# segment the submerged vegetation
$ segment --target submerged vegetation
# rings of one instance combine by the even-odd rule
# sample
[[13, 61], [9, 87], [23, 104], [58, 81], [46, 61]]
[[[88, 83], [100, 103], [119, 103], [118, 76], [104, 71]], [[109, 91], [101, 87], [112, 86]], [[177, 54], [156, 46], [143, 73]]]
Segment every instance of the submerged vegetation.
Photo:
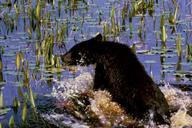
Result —
[[49, 94], [54, 84], [53, 79], [62, 80], [66, 78], [74, 77], [78, 72], [71, 73], [62, 66], [59, 55], [75, 44], [87, 38], [92, 37], [95, 33], [99, 32], [103, 34], [104, 40], [110, 40], [119, 41], [131, 45], [134, 52], [138, 54], [140, 59], [143, 60], [146, 70], [150, 73], [154, 80], [158, 82], [164, 80], [174, 82], [191, 84], [192, 78], [192, 32], [192, 4], [191, 0], [180, 1], [176, 0], [167, 1], [163, 0], [117, 0], [108, 0], [104, 2], [101, 0], [44, 0], [1, 0], [0, 3], [0, 114], [3, 118], [0, 124], [0, 128], [8, 126], [12, 128], [19, 124], [24, 126], [28, 126], [27, 119], [29, 112], [32, 119], [41, 121], [43, 126], [47, 124], [39, 117], [37, 107], [36, 101], [39, 95]]

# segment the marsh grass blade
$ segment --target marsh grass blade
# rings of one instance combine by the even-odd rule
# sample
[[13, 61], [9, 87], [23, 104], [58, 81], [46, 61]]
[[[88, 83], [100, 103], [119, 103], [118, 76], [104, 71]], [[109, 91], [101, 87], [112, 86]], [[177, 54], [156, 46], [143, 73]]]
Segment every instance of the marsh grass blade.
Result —
[[22, 121], [24, 121], [25, 122], [27, 114], [27, 105], [26, 101], [23, 105], [22, 114]]
[[20, 102], [17, 98], [16, 96], [13, 100], [13, 109], [15, 113], [17, 113], [20, 106]]
[[39, 22], [40, 20], [40, 13], [41, 9], [40, 4], [40, 0], [37, 0], [36, 3], [37, 3], [36, 8], [36, 17]]
[[17, 91], [19, 98], [19, 100], [22, 100], [24, 97], [20, 86], [19, 85]]
[[165, 43], [167, 39], [167, 35], [165, 26], [163, 25], [161, 32], [161, 40], [165, 45]]
[[12, 115], [9, 120], [9, 128], [14, 128], [15, 125], [14, 116]]
[[176, 45], [177, 53], [178, 57], [181, 57], [182, 53], [182, 47], [181, 42], [182, 44], [181, 34], [178, 34], [176, 38]]
[[1, 89], [0, 90], [0, 108], [4, 107], [3, 106], [3, 93]]
[[30, 102], [32, 106], [33, 109], [35, 109], [35, 104], [33, 91], [32, 90], [30, 86], [29, 88], [30, 98]]

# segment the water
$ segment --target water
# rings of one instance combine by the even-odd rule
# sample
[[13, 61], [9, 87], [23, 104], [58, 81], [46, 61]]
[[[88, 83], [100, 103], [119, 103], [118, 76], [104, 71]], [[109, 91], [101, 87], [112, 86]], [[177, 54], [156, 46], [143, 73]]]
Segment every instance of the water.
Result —
[[[12, 1], [10, 5], [7, 1], [1, 0], [0, 3], [0, 109], [0, 121], [3, 126], [7, 126], [11, 116], [14, 115], [15, 122], [19, 122], [23, 108], [24, 99], [28, 100], [30, 106], [31, 99], [26, 97], [30, 97], [30, 89], [32, 89], [35, 100], [42, 96], [48, 95], [63, 81], [70, 83], [67, 79], [75, 78], [86, 71], [93, 72], [91, 68], [81, 70], [76, 68], [72, 69], [67, 67], [63, 67], [57, 55], [64, 53], [74, 45], [80, 41], [88, 39], [92, 37], [98, 32], [102, 33], [107, 40], [114, 40], [131, 46], [135, 43], [137, 55], [147, 71], [157, 84], [161, 82], [170, 83], [171, 86], [161, 88], [167, 97], [169, 102], [172, 106], [178, 108], [172, 117], [175, 122], [190, 122], [190, 117], [184, 112], [192, 110], [184, 104], [190, 104], [192, 81], [192, 37], [191, 31], [192, 29], [192, 7], [191, 0], [184, 0], [186, 1], [177, 0], [178, 10], [176, 14], [176, 18], [175, 23], [170, 24], [170, 14], [174, 15], [176, 8], [176, 4], [169, 0], [155, 1], [151, 0], [152, 4], [147, 3], [146, 13], [143, 12], [144, 8], [139, 9], [134, 12], [131, 23], [130, 15], [140, 2], [135, 4], [128, 0], [121, 0], [117, 1], [111, 0], [101, 1], [103, 0], [88, 0], [72, 1], [68, 0], [58, 1], [43, 1], [39, 4], [35, 1], [28, 0]], [[161, 37], [162, 33], [160, 21], [162, 16], [165, 16], [164, 25], [166, 29], [167, 40], [166, 41], [166, 47], [162, 42]], [[11, 107], [14, 106], [13, 102], [16, 97], [22, 105], [19, 108], [19, 113], [14, 113]], [[181, 56], [178, 58], [178, 51], [175, 39], [179, 41], [179, 35], [181, 35]], [[79, 90], [79, 86], [75, 89], [71, 86], [70, 95]], [[179, 88], [183, 90], [189, 90], [184, 92], [173, 86], [180, 84]], [[40, 11], [37, 10], [40, 4]], [[175, 32], [172, 31], [175, 25]], [[16, 56], [19, 56], [18, 61]], [[114, 9], [114, 15], [112, 14]], [[170, 100], [175, 98], [176, 100]], [[173, 102], [178, 100], [179, 102]]]
[[[63, 107], [69, 108], [67, 107], [77, 108], [77, 105], [85, 105], [83, 99], [79, 98], [76, 102], [78, 102], [78, 104], [69, 104], [71, 97], [78, 97], [78, 95], [87, 94], [88, 92], [92, 94], [88, 94], [90, 103], [89, 107], [85, 109], [87, 114], [91, 112], [95, 113], [99, 120], [97, 123], [100, 126], [96, 126], [88, 121], [85, 116], [81, 111], [83, 107], [79, 110], [77, 109], [73, 109], [77, 112], [73, 115], [77, 118], [78, 116], [79, 120], [69, 116], [66, 112], [65, 114], [53, 111], [42, 115], [45, 118], [51, 122], [59, 126], [70, 126], [76, 128], [77, 126], [82, 127], [107, 127], [130, 126], [137, 126], [135, 120], [131, 116], [127, 116], [120, 106], [116, 103], [111, 100], [111, 95], [106, 91], [101, 91], [101, 90], [93, 92], [90, 90], [93, 85], [93, 75], [87, 72], [82, 72], [78, 77], [69, 79], [65, 81], [58, 82], [58, 87], [52, 91], [52, 96], [57, 99], [57, 109], [63, 109]], [[165, 96], [167, 100], [170, 107], [171, 115], [171, 127], [173, 128], [192, 127], [192, 117], [191, 113], [192, 107], [192, 92], [182, 92], [180, 89], [176, 88], [168, 83], [165, 83], [161, 88], [161, 89]], [[164, 128], [168, 128], [168, 125], [156, 125], [152, 120], [144, 126], [147, 128], [155, 127]], [[66, 93], [61, 93], [64, 89]], [[71, 92], [75, 90], [77, 92]], [[81, 122], [82, 119], [85, 122]], [[68, 85], [73, 85], [72, 87]]]

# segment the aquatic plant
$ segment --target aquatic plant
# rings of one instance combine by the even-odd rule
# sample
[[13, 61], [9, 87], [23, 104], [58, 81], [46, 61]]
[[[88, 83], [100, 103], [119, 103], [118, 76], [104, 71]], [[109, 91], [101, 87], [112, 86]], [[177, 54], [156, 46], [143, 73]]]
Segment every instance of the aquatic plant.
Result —
[[111, 30], [111, 34], [115, 35], [113, 36], [115, 37], [119, 34], [120, 30], [118, 22], [116, 19], [115, 8], [116, 7], [112, 6], [111, 13], [111, 28], [110, 26]]
[[165, 26], [163, 24], [161, 32], [161, 40], [165, 47], [165, 43], [167, 40], [167, 35]]
[[175, 25], [176, 23], [178, 10], [179, 7], [177, 6], [176, 5], [175, 10], [173, 15], [170, 11], [169, 18], [169, 22], [171, 25]]
[[126, 26], [125, 22], [125, 18], [127, 18], [128, 12], [128, 2], [124, 1], [123, 7], [121, 13], [122, 20], [122, 24], [121, 27], [122, 25], [122, 30], [125, 31]]
[[[3, 103], [3, 93], [1, 87], [0, 90], [0, 108], [4, 108], [3, 107], [4, 104]], [[2, 112], [0, 112], [1, 115], [2, 113]], [[0, 110], [1, 111], [1, 109]]]
[[192, 45], [191, 44], [187, 44], [186, 47], [186, 54], [185, 59], [186, 57], [187, 62], [192, 62]]
[[181, 58], [182, 52], [182, 43], [181, 34], [178, 34], [176, 38], [176, 44], [177, 54], [179, 58]]
[[39, 22], [41, 18], [41, 13], [40, 0], [37, 0], [36, 3], [36, 17]]
[[110, 33], [109, 32], [109, 24], [106, 22], [104, 22], [103, 25], [103, 32], [104, 40], [107, 40]]
[[26, 101], [23, 105], [22, 114], [22, 121], [25, 122], [26, 121], [27, 113], [27, 106]]
[[[79, 73], [78, 69], [73, 67], [62, 67], [60, 60], [59, 55], [67, 50], [72, 45], [93, 35], [98, 31], [103, 33], [104, 40], [118, 40], [131, 46], [134, 52], [143, 55], [139, 55], [143, 60], [143, 56], [155, 56], [157, 66], [162, 68], [154, 68], [154, 65], [150, 64], [144, 62], [148, 72], [153, 76], [156, 81], [170, 79], [179, 82], [191, 82], [191, 75], [189, 71], [192, 61], [191, 28], [190, 12], [192, 1], [184, 1], [180, 2], [176, 0], [167, 1], [165, 0], [129, 0], [107, 1], [99, 3], [89, 0], [50, 0], [46, 1], [38, 0], [19, 0], [0, 1], [0, 45], [1, 50], [0, 57], [0, 114], [4, 114], [13, 115], [12, 119], [8, 116], [7, 122], [15, 120], [14, 125], [18, 123], [16, 113], [10, 114], [14, 111], [21, 110], [21, 117], [23, 128], [31, 125], [27, 123], [30, 110], [30, 108], [37, 108], [36, 99], [36, 94], [33, 87], [42, 88], [38, 85], [52, 85], [53, 78], [57, 78], [58, 81], [63, 78], [74, 77]], [[9, 92], [13, 90], [11, 99], [6, 99], [8, 103], [11, 103], [12, 111], [8, 108], [4, 108], [4, 99], [8, 96], [5, 96], [5, 90]], [[46, 125], [38, 116], [34, 114], [31, 119], [42, 121], [42, 125]], [[17, 89], [6, 89], [13, 86]], [[150, 51], [145, 53], [145, 50]]]
[[45, 60], [45, 64], [49, 65], [53, 65], [53, 60], [52, 62], [53, 58], [52, 59], [53, 55], [53, 51], [54, 41], [54, 36], [53, 35], [49, 35], [46, 37], [45, 38], [42, 42], [41, 45], [43, 55]]
[[15, 123], [14, 118], [12, 115], [11, 118], [9, 120], [9, 126], [10, 128], [14, 128], [15, 127]]
[[20, 102], [17, 98], [16, 96], [13, 100], [13, 107], [12, 107], [14, 111], [14, 113], [17, 113], [18, 111], [19, 106], [20, 108]]

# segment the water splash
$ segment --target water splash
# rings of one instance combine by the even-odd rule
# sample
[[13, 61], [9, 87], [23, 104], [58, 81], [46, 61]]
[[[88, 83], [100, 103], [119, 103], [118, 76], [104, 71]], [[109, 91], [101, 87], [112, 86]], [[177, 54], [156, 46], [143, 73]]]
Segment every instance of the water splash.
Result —
[[183, 107], [181, 108], [177, 111], [177, 112], [172, 115], [171, 120], [172, 124], [171, 122], [171, 126], [176, 128], [176, 127], [180, 128], [178, 127], [191, 126], [192, 128], [192, 117], [188, 114], [187, 113], [188, 110], [184, 107]]
[[[92, 91], [93, 81], [93, 77], [90, 73], [86, 72], [82, 73], [77, 77], [73, 79], [71, 78], [65, 81], [60, 82], [56, 81], [54, 82], [57, 82], [57, 86], [53, 89], [52, 94], [52, 96], [61, 101], [66, 101], [72, 97], [74, 97], [83, 93], [85, 93], [89, 92], [88, 96], [90, 97], [88, 99], [90, 103], [89, 108], [91, 108], [86, 110], [88, 111], [92, 111], [97, 117], [100, 121], [100, 127], [128, 126], [129, 125], [140, 125], [142, 121], [140, 122], [136, 122], [133, 118], [128, 115], [127, 116], [122, 108], [116, 103], [111, 100], [111, 96], [109, 92], [100, 90], [98, 91]], [[192, 117], [189, 112], [190, 111], [192, 110], [192, 93], [190, 92], [183, 92], [177, 88], [176, 88], [172, 86], [167, 83], [165, 83], [165, 85], [161, 87], [160, 88], [164, 94], [170, 106], [171, 116], [171, 128], [173, 128], [192, 127]], [[169, 126], [165, 125], [156, 125], [151, 119], [148, 124], [143, 124], [145, 128], [169, 128]], [[82, 120], [76, 120], [76, 124], [82, 124]], [[52, 115], [52, 119], [57, 117], [55, 112]], [[58, 118], [58, 120], [53, 123], [61, 123]], [[85, 126], [90, 127], [85, 122], [83, 126]], [[62, 123], [66, 123], [64, 120]], [[48, 115], [50, 118], [51, 114]], [[70, 126], [73, 127], [72, 123]], [[57, 115], [60, 116], [62, 115]]]
[[161, 89], [165, 96], [167, 100], [170, 107], [170, 110], [173, 111], [171, 115], [171, 127], [174, 128], [191, 127], [192, 127], [192, 115], [188, 114], [188, 112], [192, 111], [192, 92], [184, 92], [180, 90], [179, 89], [172, 86], [168, 83], [166, 83], [164, 87], [161, 87]]
[[93, 78], [91, 74], [87, 72], [85, 72], [81, 74], [77, 77], [73, 79], [74, 78], [71, 78], [65, 81], [60, 81], [54, 80], [57, 84], [57, 86], [53, 87], [52, 96], [60, 100], [66, 100], [71, 97], [75, 96], [79, 94], [84, 93], [91, 89], [93, 85]]
[[131, 116], [127, 115], [123, 109], [121, 109], [121, 106], [117, 104], [118, 103], [112, 101], [112, 98], [109, 92], [105, 91], [102, 91], [101, 90], [93, 92], [93, 96], [91, 100], [91, 104], [90, 106], [92, 111], [97, 115], [100, 120], [101, 123], [103, 127], [117, 127], [121, 125], [124, 126], [131, 126], [135, 125], [136, 126], [138, 125], [134, 119]]

